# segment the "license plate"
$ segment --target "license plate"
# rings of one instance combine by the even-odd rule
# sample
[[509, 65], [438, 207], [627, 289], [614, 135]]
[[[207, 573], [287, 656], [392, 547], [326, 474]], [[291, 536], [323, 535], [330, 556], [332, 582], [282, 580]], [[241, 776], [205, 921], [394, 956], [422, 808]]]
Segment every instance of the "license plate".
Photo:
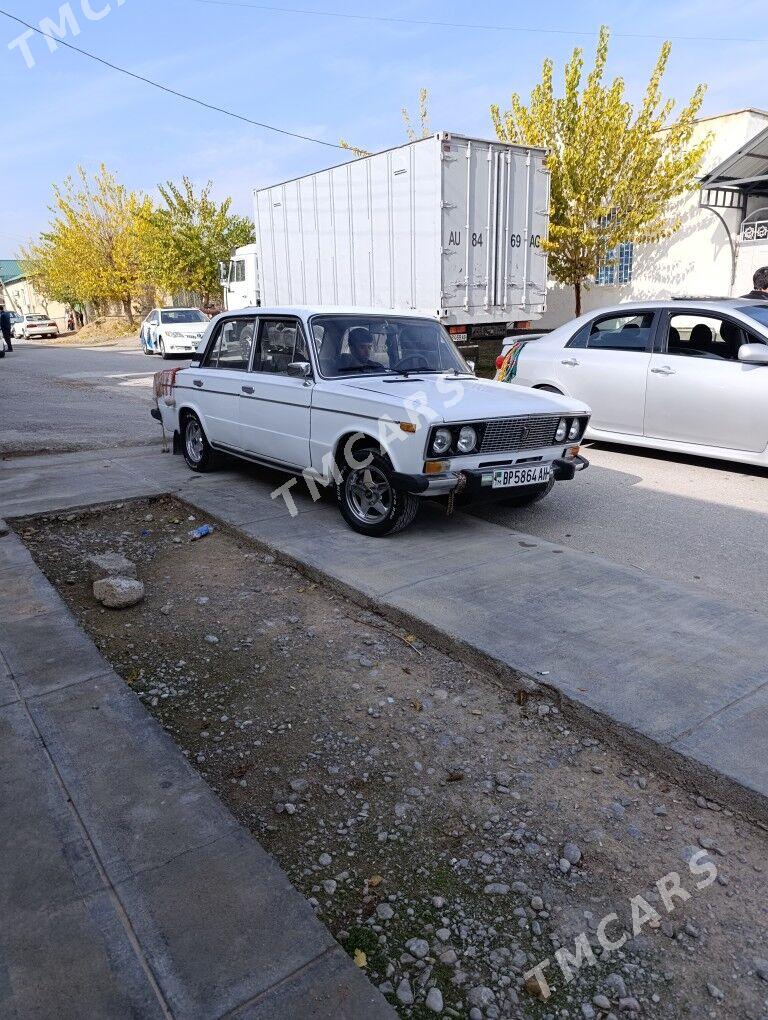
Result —
[[547, 483], [550, 479], [551, 471], [551, 465], [531, 465], [494, 470], [492, 478], [492, 488], [503, 488]]

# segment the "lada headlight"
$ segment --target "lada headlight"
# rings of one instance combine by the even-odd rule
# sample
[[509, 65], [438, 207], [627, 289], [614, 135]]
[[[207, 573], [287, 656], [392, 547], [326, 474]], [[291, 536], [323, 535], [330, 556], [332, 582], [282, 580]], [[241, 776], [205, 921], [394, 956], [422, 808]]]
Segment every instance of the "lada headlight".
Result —
[[476, 430], [470, 426], [463, 426], [460, 430], [456, 446], [459, 453], [463, 454], [467, 454], [471, 452], [476, 448], [478, 439]]
[[452, 435], [449, 429], [443, 428], [439, 428], [434, 433], [432, 441], [432, 453], [439, 455], [443, 455], [450, 449], [452, 442]]
[[559, 443], [564, 441], [569, 429], [568, 419], [562, 418], [559, 423], [555, 435], [555, 442]]

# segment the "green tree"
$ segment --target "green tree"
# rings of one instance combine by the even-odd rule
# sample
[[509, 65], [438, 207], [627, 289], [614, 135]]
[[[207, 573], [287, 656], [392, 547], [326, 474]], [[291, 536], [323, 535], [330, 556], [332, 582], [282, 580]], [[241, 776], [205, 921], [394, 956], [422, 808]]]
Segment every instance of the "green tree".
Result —
[[158, 188], [165, 205], [141, 216], [137, 223], [138, 247], [145, 277], [152, 284], [170, 294], [186, 291], [198, 294], [203, 304], [208, 304], [220, 288], [218, 262], [228, 260], [234, 248], [254, 241], [254, 228], [249, 219], [230, 213], [231, 201], [229, 197], [219, 204], [211, 198], [212, 181], [207, 183], [197, 194], [191, 180], [185, 176], [179, 186], [171, 181]]
[[549, 238], [544, 246], [549, 256], [549, 271], [555, 279], [574, 288], [576, 315], [580, 314], [582, 289], [621, 242], [653, 243], [676, 232], [680, 224], [673, 200], [696, 187], [697, 174], [710, 141], [708, 136], [694, 143], [695, 120], [704, 98], [705, 86], [700, 84], [678, 116], [672, 120], [675, 102], [662, 97], [661, 84], [672, 46], [664, 42], [637, 112], [625, 97], [623, 78], [604, 82], [609, 40], [609, 29], [601, 27], [594, 66], [583, 81], [584, 62], [581, 49], [575, 49], [565, 68], [563, 96], [555, 97], [552, 60], [544, 60], [541, 82], [534, 87], [527, 107], [516, 93], [511, 96], [511, 109], [502, 114], [498, 105], [491, 106], [491, 118], [500, 141], [548, 148], [551, 189]]

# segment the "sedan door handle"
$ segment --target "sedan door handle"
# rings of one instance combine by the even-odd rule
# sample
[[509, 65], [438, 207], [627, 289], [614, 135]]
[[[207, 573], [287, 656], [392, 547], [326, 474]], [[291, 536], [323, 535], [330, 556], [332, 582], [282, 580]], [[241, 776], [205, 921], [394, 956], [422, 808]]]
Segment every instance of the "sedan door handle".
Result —
[[254, 386], [242, 385], [241, 389], [244, 394], [252, 395], [254, 392]]
[[572, 366], [578, 366], [579, 364], [578, 360], [574, 358], [570, 358], [561, 361], [561, 365]]
[[202, 387], [203, 385], [203, 381], [198, 379], [194, 379], [196, 380], [193, 380], [193, 385], [197, 387]]
[[667, 366], [657, 368], [652, 368], [651, 371], [652, 373], [667, 376], [675, 374], [674, 370]]

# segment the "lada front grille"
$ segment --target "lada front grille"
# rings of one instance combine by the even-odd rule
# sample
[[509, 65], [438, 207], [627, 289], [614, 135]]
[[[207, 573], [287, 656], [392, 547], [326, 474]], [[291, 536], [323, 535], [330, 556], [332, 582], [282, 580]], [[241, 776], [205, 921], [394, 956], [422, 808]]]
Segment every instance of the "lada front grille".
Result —
[[486, 424], [480, 449], [480, 454], [535, 449], [555, 445], [555, 434], [561, 419], [561, 415], [528, 415], [511, 418], [491, 420]]

